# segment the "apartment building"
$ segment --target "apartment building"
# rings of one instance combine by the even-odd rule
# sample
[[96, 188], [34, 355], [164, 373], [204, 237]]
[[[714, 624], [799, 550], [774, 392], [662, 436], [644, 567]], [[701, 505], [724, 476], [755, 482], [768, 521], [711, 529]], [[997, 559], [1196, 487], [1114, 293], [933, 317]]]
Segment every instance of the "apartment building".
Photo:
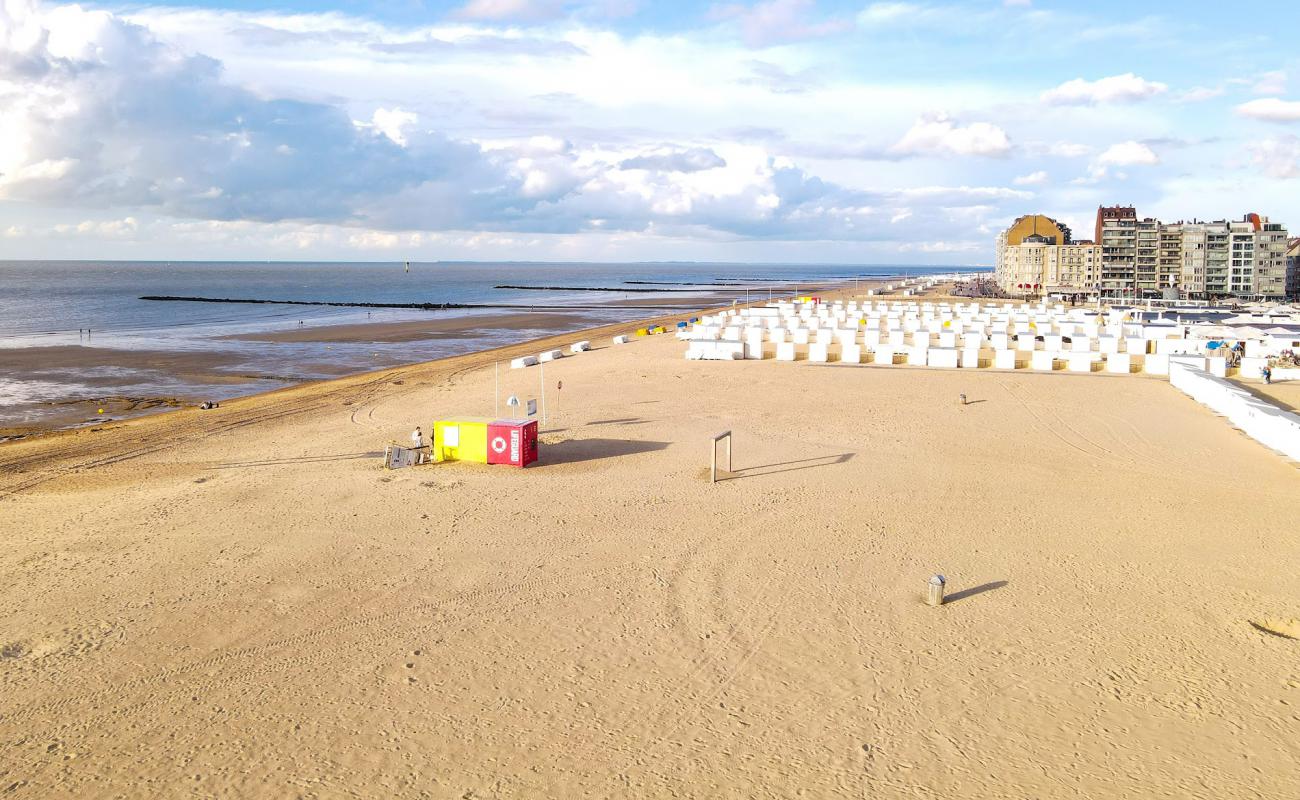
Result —
[[1300, 298], [1300, 238], [1295, 238], [1288, 241], [1286, 261], [1286, 275], [1285, 284], [1287, 297], [1293, 299]]
[[1100, 288], [1104, 294], [1141, 296], [1156, 294], [1171, 285], [1171, 277], [1178, 274], [1177, 256], [1161, 261], [1161, 223], [1153, 218], [1138, 219], [1132, 207], [1104, 207], [1098, 210], [1097, 228], [1099, 232], [1098, 244], [1102, 247], [1102, 263]]
[[1068, 244], [1057, 244], [1049, 236], [1032, 235], [1022, 238], [1020, 244], [1001, 246], [994, 277], [1000, 288], [1013, 295], [1043, 295], [1051, 293], [1081, 293], [1089, 290], [1095, 284], [1101, 261], [1100, 247], [1090, 242], [1072, 242]]
[[1103, 296], [1137, 298], [1162, 296], [1173, 292], [1190, 299], [1234, 298], [1276, 300], [1300, 296], [1300, 239], [1289, 240], [1286, 227], [1252, 212], [1238, 221], [1218, 220], [1163, 223], [1153, 218], [1139, 218], [1133, 206], [1099, 207], [1096, 222], [1096, 242], [1072, 242], [1069, 228], [1044, 215], [1025, 215], [997, 236], [996, 281], [1003, 290], [1015, 294], [1100, 292]]
[[1166, 224], [1152, 218], [1139, 218], [1132, 206], [1099, 207], [1095, 224], [1102, 257], [1096, 286], [1105, 296], [1153, 297], [1176, 291], [1182, 296], [1197, 299], [1232, 296], [1243, 298], [1278, 299], [1296, 295], [1297, 288], [1287, 288], [1300, 279], [1298, 258], [1287, 259], [1288, 243], [1286, 227], [1255, 214], [1247, 214], [1240, 221], [1184, 222]]

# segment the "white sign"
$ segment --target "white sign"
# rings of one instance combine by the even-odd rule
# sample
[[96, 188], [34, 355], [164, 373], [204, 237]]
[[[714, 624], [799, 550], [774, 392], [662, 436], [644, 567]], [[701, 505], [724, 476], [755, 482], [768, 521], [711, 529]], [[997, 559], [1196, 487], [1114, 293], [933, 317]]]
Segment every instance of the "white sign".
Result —
[[395, 469], [413, 466], [419, 463], [419, 451], [412, 448], [408, 448], [397, 445], [389, 445], [386, 450], [385, 457], [385, 466], [389, 469]]
[[459, 447], [459, 426], [448, 426], [443, 429], [443, 445], [447, 447]]
[[529, 399], [527, 402], [527, 416], [535, 416], [537, 413], [537, 399]]

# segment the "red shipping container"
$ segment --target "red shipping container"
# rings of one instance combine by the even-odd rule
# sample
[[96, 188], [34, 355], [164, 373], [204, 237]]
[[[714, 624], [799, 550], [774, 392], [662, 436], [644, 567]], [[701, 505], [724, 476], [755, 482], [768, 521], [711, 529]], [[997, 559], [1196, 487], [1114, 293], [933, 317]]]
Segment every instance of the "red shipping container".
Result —
[[488, 424], [488, 463], [511, 465], [523, 467], [536, 461], [538, 457], [538, 429], [536, 420], [498, 420]]

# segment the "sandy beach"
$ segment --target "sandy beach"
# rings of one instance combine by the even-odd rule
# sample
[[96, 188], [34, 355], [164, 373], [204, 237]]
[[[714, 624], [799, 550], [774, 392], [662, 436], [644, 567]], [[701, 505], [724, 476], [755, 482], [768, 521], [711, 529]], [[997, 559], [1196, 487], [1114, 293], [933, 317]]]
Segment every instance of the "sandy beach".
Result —
[[[1300, 761], [1300, 641], [1258, 629], [1290, 630], [1300, 612], [1296, 511], [1300, 472], [1158, 378], [789, 363], [684, 361], [682, 344], [665, 335], [611, 346], [619, 325], [476, 354], [309, 384], [196, 409], [0, 445], [0, 790], [22, 797], [1055, 797], [1291, 798]], [[382, 449], [439, 417], [494, 414], [498, 395], [537, 396], [539, 370], [506, 370], [509, 358], [582, 339], [597, 349], [545, 365], [546, 415], [539, 463], [527, 469], [452, 463], [385, 472]], [[716, 485], [707, 480], [710, 435], [734, 431], [734, 471]], [[926, 578], [945, 573], [952, 602], [934, 609], [921, 602]]]

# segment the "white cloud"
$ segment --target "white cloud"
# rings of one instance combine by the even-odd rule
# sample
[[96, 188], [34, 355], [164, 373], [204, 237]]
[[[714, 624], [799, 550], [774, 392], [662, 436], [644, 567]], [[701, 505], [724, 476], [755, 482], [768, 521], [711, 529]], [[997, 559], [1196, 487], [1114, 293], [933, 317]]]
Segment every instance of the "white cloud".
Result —
[[1287, 90], [1287, 75], [1285, 71], [1278, 70], [1262, 73], [1256, 80], [1252, 88], [1253, 93], [1261, 95], [1278, 95], [1285, 94]]
[[982, 240], [957, 241], [951, 240], [942, 240], [927, 242], [905, 242], [898, 247], [901, 252], [917, 252], [929, 254], [958, 253], [969, 253], [982, 251], [987, 247], [987, 243]]
[[404, 111], [400, 108], [387, 109], [379, 108], [373, 113], [371, 126], [397, 144], [404, 147], [408, 144], [404, 129], [415, 124], [418, 120], [418, 115]]
[[923, 186], [900, 191], [898, 195], [910, 201], [927, 200], [941, 201], [949, 206], [965, 205], [969, 206], [993, 200], [1024, 200], [1033, 198], [1033, 192], [999, 187], [942, 186]]
[[[580, 144], [552, 134], [473, 141], [428, 129], [425, 116], [403, 105], [368, 106], [368, 121], [355, 121], [339, 106], [251, 91], [226, 81], [220, 61], [180, 51], [110, 14], [68, 7], [36, 16], [39, 35], [26, 35], [22, 61], [0, 60], [0, 86], [6, 94], [0, 115], [7, 142], [0, 198], [84, 213], [117, 214], [95, 223], [59, 223], [79, 236], [108, 240], [144, 236], [162, 228], [122, 222], [153, 217], [190, 221], [205, 236], [260, 230], [278, 247], [313, 252], [331, 242], [374, 252], [407, 245], [412, 235], [461, 231], [502, 236], [688, 232], [698, 238], [867, 241], [894, 236], [886, 209], [915, 206], [917, 219], [943, 213], [982, 223], [987, 208], [1016, 198], [1003, 189], [937, 187], [935, 193], [855, 188], [823, 180], [763, 147], [729, 143], [644, 145], [635, 138]], [[997, 154], [1008, 149], [1004, 132], [984, 123], [965, 127], [939, 116], [908, 136], [902, 149], [947, 154]], [[0, 17], [8, 42], [19, 27]]]
[[509, 20], [536, 20], [554, 18], [562, 13], [564, 6], [563, 0], [471, 0], [457, 12], [458, 16], [469, 19], [492, 20], [496, 21]]
[[1128, 172], [1111, 170], [1116, 167], [1141, 166], [1154, 166], [1160, 163], [1159, 157], [1147, 144], [1136, 141], [1127, 141], [1112, 145], [1095, 158], [1090, 164], [1087, 175], [1071, 180], [1071, 184], [1080, 186], [1097, 184], [1109, 177], [1121, 180], [1128, 179]]
[[1275, 98], [1262, 98], [1244, 103], [1236, 107], [1236, 111], [1239, 115], [1255, 119], [1276, 122], [1292, 122], [1300, 120], [1300, 101], [1288, 101]]
[[990, 123], [978, 122], [963, 126], [946, 114], [936, 113], [920, 117], [901, 139], [891, 148], [891, 152], [900, 155], [945, 155], [999, 157], [1007, 155], [1011, 147], [1009, 137], [1001, 128]]
[[733, 20], [739, 23], [744, 41], [752, 47], [766, 47], [776, 44], [818, 38], [851, 30], [852, 24], [847, 20], [834, 18], [815, 21], [809, 19], [816, 6], [814, 0], [764, 0], [749, 7], [736, 3], [713, 8], [712, 15], [716, 19]]
[[1134, 102], [1146, 99], [1165, 93], [1169, 87], [1163, 83], [1148, 81], [1132, 73], [1124, 74], [1088, 81], [1081, 78], [1065, 82], [1055, 88], [1042, 93], [1041, 98], [1046, 103], [1058, 105], [1091, 105]]
[[1019, 176], [1013, 179], [1013, 184], [1017, 185], [1028, 186], [1042, 185], [1048, 182], [1049, 176], [1047, 172], [1040, 170], [1025, 175]]
[[1289, 179], [1300, 177], [1300, 138], [1290, 135], [1278, 138], [1267, 139], [1250, 146], [1252, 161], [1264, 174], [1274, 178]]
[[1055, 142], [1048, 149], [1048, 153], [1054, 156], [1066, 158], [1079, 158], [1090, 154], [1094, 149], [1087, 145], [1079, 143], [1063, 142]]
[[641, 169], [672, 172], [694, 172], [725, 167], [727, 162], [710, 148], [691, 148], [683, 150], [660, 150], [639, 155], [622, 161], [619, 165], [619, 169]]
[[[899, 242], [941, 219], [957, 240], [992, 239], [980, 231], [1034, 199], [1034, 170], [1052, 173], [1042, 201], [1050, 204], [1088, 157], [1135, 130], [1152, 131], [1164, 105], [1139, 110], [1146, 119], [1111, 120], [1080, 113], [1078, 125], [1061, 130], [1057, 113], [1025, 115], [1013, 83], [952, 67], [962, 56], [938, 40], [969, 20], [1006, 16], [995, 4], [957, 21], [939, 17], [948, 6], [932, 0], [872, 4], [857, 21], [878, 24], [881, 47], [916, 47], [917, 57], [931, 59], [932, 78], [865, 77], [851, 67], [857, 40], [829, 37], [848, 21], [806, 2], [752, 3], [704, 31], [610, 29], [575, 18], [577, 3], [475, 6], [482, 23], [454, 15], [428, 25], [406, 25], [335, 12], [297, 14], [134, 5], [127, 25], [119, 14], [73, 8], [38, 10], [19, 48], [4, 17], [19, 3], [0, 2], [0, 185], [4, 206], [23, 210], [3, 224], [30, 231], [54, 219], [75, 229], [87, 218], [140, 220], [136, 238], [203, 236], [203, 253], [231, 253], [207, 244], [224, 236], [250, 250], [270, 244], [327, 256], [332, 246], [358, 253], [416, 246], [521, 247], [541, 239], [589, 259], [614, 236], [646, 248], [671, 238], [688, 258], [691, 242], [798, 242], [782, 252], [809, 259], [825, 253], [822, 242]], [[836, 251], [860, 260], [868, 252], [888, 261], [888, 250]], [[915, 23], [917, 13], [944, 33], [941, 37]], [[952, 116], [920, 114], [935, 108], [964, 109]], [[908, 37], [889, 36], [889, 25], [909, 26]], [[781, 44], [756, 57], [749, 45]], [[83, 245], [106, 228], [79, 234]], [[1073, 142], [1049, 144], [1067, 131]]]
[[1197, 87], [1180, 93], [1176, 98], [1178, 102], [1187, 103], [1203, 102], [1224, 95], [1226, 90], [1222, 87]]
[[923, 7], [913, 3], [901, 2], [876, 2], [868, 5], [857, 15], [858, 23], [864, 26], [875, 26], [913, 18], [924, 11]]
[[1160, 163], [1158, 156], [1148, 145], [1135, 141], [1127, 141], [1112, 145], [1097, 157], [1096, 164], [1105, 167], [1114, 166], [1155, 165]]

